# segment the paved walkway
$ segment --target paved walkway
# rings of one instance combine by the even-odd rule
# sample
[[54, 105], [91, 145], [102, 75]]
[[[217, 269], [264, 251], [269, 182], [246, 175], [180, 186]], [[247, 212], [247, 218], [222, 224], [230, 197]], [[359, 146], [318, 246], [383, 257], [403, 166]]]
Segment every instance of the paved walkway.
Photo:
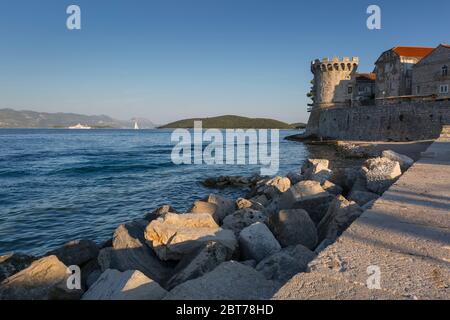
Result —
[[[311, 272], [297, 275], [282, 287], [273, 298], [278, 299], [450, 299], [450, 128], [446, 127], [439, 139], [434, 142], [420, 158], [375, 204], [373, 208], [365, 212], [336, 242], [321, 253], [311, 264]], [[367, 282], [369, 276], [367, 268], [371, 266], [379, 267], [381, 289], [368, 289]]]

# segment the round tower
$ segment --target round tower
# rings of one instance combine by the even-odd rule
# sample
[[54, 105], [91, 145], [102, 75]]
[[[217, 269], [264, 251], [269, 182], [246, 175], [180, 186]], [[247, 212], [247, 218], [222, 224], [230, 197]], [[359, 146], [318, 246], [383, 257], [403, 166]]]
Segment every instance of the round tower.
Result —
[[314, 99], [314, 107], [326, 107], [343, 105], [347, 105], [351, 99], [353, 92], [353, 88], [351, 84], [353, 77], [357, 70], [359, 62], [359, 58], [355, 57], [351, 58], [345, 57], [341, 60], [334, 57], [331, 61], [327, 58], [320, 60], [316, 60], [311, 63], [311, 70], [314, 75], [314, 90], [315, 94]]
[[320, 111], [325, 108], [350, 106], [354, 88], [352, 83], [359, 64], [359, 57], [350, 58], [344, 57], [343, 59], [335, 58], [331, 60], [327, 58], [321, 60], [317, 59], [311, 63], [311, 70], [314, 75], [313, 86], [314, 99], [307, 127], [307, 134], [320, 136], [319, 124], [320, 120]]

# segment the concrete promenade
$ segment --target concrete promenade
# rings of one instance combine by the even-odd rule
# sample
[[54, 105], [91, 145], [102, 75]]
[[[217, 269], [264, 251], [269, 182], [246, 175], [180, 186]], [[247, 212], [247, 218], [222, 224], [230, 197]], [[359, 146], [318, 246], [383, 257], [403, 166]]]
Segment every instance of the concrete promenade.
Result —
[[[437, 140], [423, 153], [421, 158], [376, 202], [372, 209], [368, 210], [345, 231], [338, 241], [323, 251], [310, 265], [310, 272], [296, 275], [275, 294], [274, 299], [434, 299], [450, 299], [450, 127], [446, 126]], [[370, 272], [379, 268], [380, 274], [380, 289], [368, 289], [367, 284], [368, 278], [375, 279], [368, 274], [368, 267]]]

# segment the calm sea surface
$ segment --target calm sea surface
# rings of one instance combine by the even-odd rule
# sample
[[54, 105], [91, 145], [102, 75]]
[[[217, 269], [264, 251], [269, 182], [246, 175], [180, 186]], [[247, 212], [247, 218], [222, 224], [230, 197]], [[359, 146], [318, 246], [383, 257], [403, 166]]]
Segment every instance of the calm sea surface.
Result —
[[[170, 140], [171, 130], [81, 130], [39, 129], [0, 129], [0, 255], [13, 251], [31, 254], [42, 254], [70, 240], [77, 239], [91, 239], [100, 242], [108, 239], [119, 224], [141, 217], [147, 212], [162, 204], [171, 204], [178, 210], [188, 210], [193, 201], [215, 192], [233, 197], [242, 195], [242, 190], [208, 190], [200, 184], [203, 179], [220, 175], [250, 175], [259, 172], [259, 166], [243, 165], [223, 165], [219, 166], [197, 165], [173, 165], [170, 156], [174, 145]], [[307, 156], [307, 151], [301, 143], [285, 141], [283, 137], [299, 131], [280, 131], [280, 175], [299, 167]]]

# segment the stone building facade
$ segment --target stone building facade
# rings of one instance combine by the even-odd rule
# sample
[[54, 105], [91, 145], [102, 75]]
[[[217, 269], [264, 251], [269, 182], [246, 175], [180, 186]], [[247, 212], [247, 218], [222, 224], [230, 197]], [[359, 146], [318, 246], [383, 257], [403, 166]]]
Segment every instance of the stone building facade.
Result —
[[450, 70], [449, 72], [450, 64], [450, 45], [440, 45], [434, 50], [414, 66], [413, 71], [412, 83], [413, 95], [419, 97], [427, 97], [434, 96], [438, 98], [450, 98]]
[[354, 76], [354, 80], [351, 85], [353, 93], [351, 106], [369, 105], [374, 104], [375, 95], [375, 91], [376, 73], [358, 73]]
[[438, 135], [442, 126], [450, 123], [450, 72], [450, 45], [441, 45], [436, 48], [422, 47], [395, 47], [382, 53], [376, 62], [373, 73], [356, 73], [360, 59], [354, 58], [314, 60], [311, 65], [311, 70], [314, 75], [313, 102], [305, 135], [334, 139], [377, 140], [405, 141], [423, 139], [431, 139]]
[[433, 48], [425, 47], [401, 47], [399, 46], [383, 52], [375, 63], [376, 83], [376, 89], [375, 96], [378, 101], [388, 98], [395, 97], [407, 96], [412, 94], [412, 79], [413, 67], [426, 56], [433, 51]]

